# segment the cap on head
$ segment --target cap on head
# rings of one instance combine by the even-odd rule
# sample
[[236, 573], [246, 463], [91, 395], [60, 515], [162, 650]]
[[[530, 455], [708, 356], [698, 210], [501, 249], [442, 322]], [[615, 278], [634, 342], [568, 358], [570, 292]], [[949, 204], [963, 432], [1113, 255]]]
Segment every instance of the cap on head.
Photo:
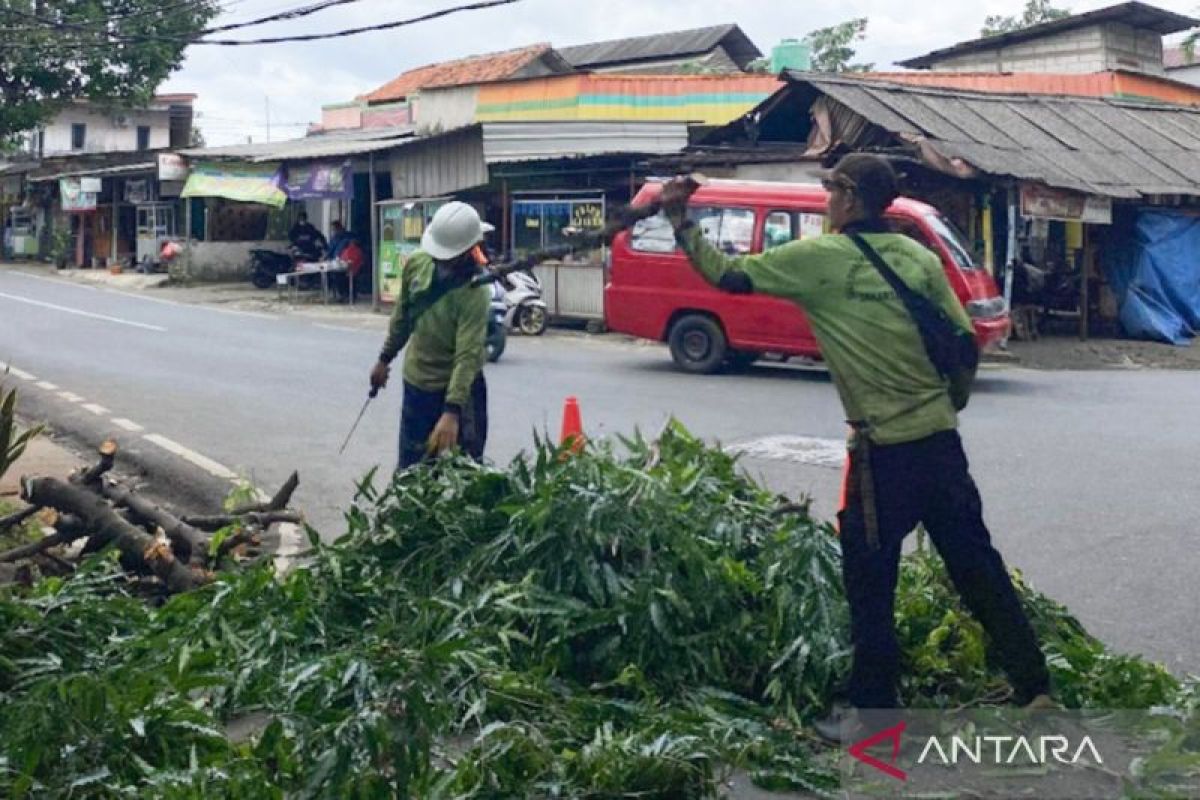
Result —
[[477, 212], [468, 204], [456, 201], [452, 201], [440, 207], [433, 216], [422, 237], [421, 248], [433, 258], [444, 261], [454, 259], [471, 249], [482, 237], [483, 232], [480, 218]]
[[899, 195], [898, 180], [896, 174], [888, 161], [876, 155], [858, 153], [845, 156], [821, 181], [827, 186], [838, 185], [851, 190], [856, 194], [862, 203], [865, 211], [873, 216], [881, 216]]

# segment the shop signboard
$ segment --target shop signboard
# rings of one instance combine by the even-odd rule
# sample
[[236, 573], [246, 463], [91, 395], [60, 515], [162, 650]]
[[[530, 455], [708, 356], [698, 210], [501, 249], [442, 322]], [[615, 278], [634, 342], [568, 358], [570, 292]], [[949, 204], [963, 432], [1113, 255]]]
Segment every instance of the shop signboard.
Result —
[[163, 181], [186, 181], [188, 174], [188, 165], [183, 156], [173, 153], [160, 153], [157, 158], [158, 162], [158, 180]]
[[312, 200], [325, 199], [330, 200], [347, 199], [351, 197], [353, 186], [351, 162], [328, 161], [288, 165], [285, 189], [290, 200]]
[[1112, 224], [1112, 198], [1103, 197], [1047, 187], [1039, 184], [1022, 184], [1020, 193], [1021, 212], [1024, 217], [1094, 224]]
[[59, 186], [62, 210], [66, 212], [86, 212], [96, 210], [97, 202], [97, 196], [95, 192], [88, 192], [83, 190], [80, 178], [60, 178]]

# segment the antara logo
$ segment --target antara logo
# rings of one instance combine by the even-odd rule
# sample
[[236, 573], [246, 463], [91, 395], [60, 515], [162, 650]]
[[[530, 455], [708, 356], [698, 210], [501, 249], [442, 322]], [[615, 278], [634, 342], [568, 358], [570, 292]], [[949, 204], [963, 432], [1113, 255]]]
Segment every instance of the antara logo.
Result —
[[[1014, 736], [977, 736], [972, 739], [949, 737], [945, 743], [936, 736], [929, 736], [916, 762], [919, 766], [925, 764], [957, 765], [961, 763], [984, 764], [991, 766], [1044, 766], [1054, 762], [1067, 765], [1074, 765], [1085, 759], [1096, 765], [1103, 765], [1103, 759], [1090, 736], [1086, 736], [1075, 746], [1067, 736], [1053, 735], [1036, 737]], [[902, 737], [908, 727], [904, 721], [894, 726], [881, 731], [849, 747], [849, 754], [859, 761], [899, 781], [908, 781], [908, 773], [897, 766]], [[882, 761], [866, 751], [884, 742], [891, 742], [891, 757], [889, 762]]]

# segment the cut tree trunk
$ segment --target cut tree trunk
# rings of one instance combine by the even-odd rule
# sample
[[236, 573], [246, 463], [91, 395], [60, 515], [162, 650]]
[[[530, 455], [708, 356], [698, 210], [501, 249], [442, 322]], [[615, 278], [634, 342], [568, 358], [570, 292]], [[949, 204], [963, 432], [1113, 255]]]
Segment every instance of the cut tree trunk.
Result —
[[211, 578], [205, 571], [189, 567], [177, 559], [167, 543], [158, 540], [121, 518], [103, 498], [81, 487], [53, 478], [31, 478], [22, 482], [22, 498], [32, 505], [55, 508], [61, 512], [78, 516], [93, 533], [92, 540], [103, 546], [114, 544], [122, 553], [122, 562], [126, 567], [151, 573], [159, 577], [171, 592], [183, 592], [197, 588], [209, 582]]
[[72, 482], [84, 486], [94, 486], [101, 480], [102, 476], [113, 468], [118, 448], [116, 440], [109, 439], [102, 443], [98, 450], [100, 459], [96, 464], [72, 477]]

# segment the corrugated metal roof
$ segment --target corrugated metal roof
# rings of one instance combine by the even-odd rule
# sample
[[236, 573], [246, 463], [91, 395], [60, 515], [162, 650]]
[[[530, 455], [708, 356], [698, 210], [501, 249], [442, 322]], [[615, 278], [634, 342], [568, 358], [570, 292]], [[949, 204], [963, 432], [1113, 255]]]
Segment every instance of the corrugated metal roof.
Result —
[[1112, 99], [967, 92], [888, 83], [868, 79], [794, 72], [787, 74], [793, 86], [810, 86], [907, 142], [926, 146], [946, 159], [960, 159], [981, 172], [1119, 198], [1167, 194], [1200, 195], [1200, 108], [1129, 102]]
[[558, 48], [558, 52], [575, 68], [584, 69], [661, 59], [678, 58], [705, 53], [723, 42], [733, 59], [742, 67], [762, 54], [737, 25], [732, 23], [701, 28], [591, 43], [575, 46]]
[[965, 41], [906, 61], [897, 62], [899, 66], [917, 69], [933, 67], [938, 63], [957, 56], [980, 51], [996, 49], [1085, 27], [1106, 23], [1122, 23], [1132, 27], [1153, 31], [1163, 35], [1184, 31], [1200, 25], [1200, 20], [1137, 2], [1128, 2], [1039, 24], [1002, 34]]
[[688, 143], [687, 123], [681, 122], [631, 121], [612, 122], [573, 121], [569, 122], [511, 122], [483, 123], [483, 153], [486, 164], [492, 163], [563, 159], [615, 154], [660, 155], [681, 153]]
[[183, 150], [182, 154], [190, 158], [215, 159], [230, 159], [254, 162], [291, 161], [350, 156], [382, 151], [402, 145], [414, 137], [414, 129], [410, 126], [358, 130], [334, 131], [292, 140]]
[[57, 180], [61, 178], [77, 177], [113, 176], [151, 172], [157, 173], [157, 161], [147, 162], [107, 167], [80, 168], [49, 174], [42, 174], [30, 178], [30, 182], [45, 182]]
[[1200, 105], [1200, 86], [1166, 77], [1123, 70], [1113, 70], [1090, 73], [982, 72], [923, 71], [865, 73], [863, 77], [889, 82], [971, 91], [1149, 99], [1157, 99], [1172, 104]]

